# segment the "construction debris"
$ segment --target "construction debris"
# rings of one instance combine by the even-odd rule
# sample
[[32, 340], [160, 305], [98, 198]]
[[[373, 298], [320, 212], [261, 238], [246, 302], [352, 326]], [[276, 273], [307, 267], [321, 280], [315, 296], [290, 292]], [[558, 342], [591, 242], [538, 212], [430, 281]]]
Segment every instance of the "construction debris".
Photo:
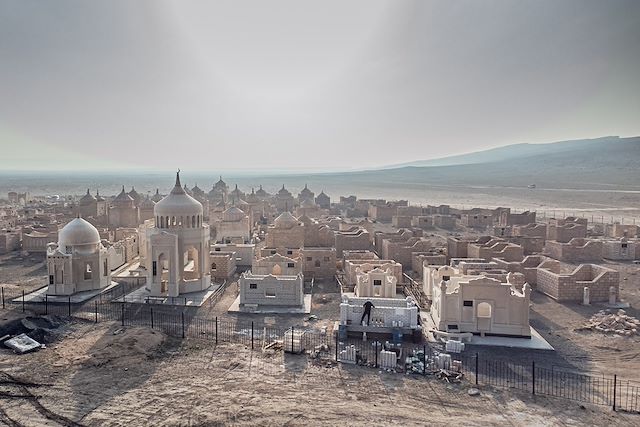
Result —
[[615, 313], [613, 313], [609, 310], [601, 310], [595, 314], [586, 322], [584, 326], [575, 330], [589, 330], [596, 331], [607, 334], [615, 334], [623, 336], [627, 336], [640, 335], [640, 321], [634, 317], [626, 314], [625, 310], [619, 310]]
[[41, 344], [23, 333], [15, 337], [5, 341], [5, 345], [10, 348], [15, 352], [19, 354], [23, 354], [30, 351], [41, 348]]

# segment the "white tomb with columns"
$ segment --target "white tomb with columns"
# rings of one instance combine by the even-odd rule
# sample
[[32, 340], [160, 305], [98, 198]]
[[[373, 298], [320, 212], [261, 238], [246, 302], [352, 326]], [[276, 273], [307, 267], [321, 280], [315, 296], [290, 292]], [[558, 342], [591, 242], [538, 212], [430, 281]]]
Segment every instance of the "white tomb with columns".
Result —
[[146, 248], [147, 282], [151, 296], [158, 297], [164, 296], [176, 297], [182, 294], [202, 291], [210, 287], [211, 283], [209, 255], [209, 244], [210, 236], [209, 225], [203, 222], [203, 207], [201, 203], [186, 193], [181, 185], [178, 171], [175, 185], [169, 194], [157, 203], [154, 208], [154, 226], [147, 228]]

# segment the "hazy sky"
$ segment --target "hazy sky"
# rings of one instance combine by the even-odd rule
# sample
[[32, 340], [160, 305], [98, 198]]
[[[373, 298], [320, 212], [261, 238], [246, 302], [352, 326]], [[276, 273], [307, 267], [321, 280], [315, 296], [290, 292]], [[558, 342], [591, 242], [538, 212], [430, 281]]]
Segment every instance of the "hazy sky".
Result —
[[5, 169], [72, 169], [144, 167], [154, 169], [309, 169], [361, 168], [460, 153], [517, 142], [543, 142], [608, 135], [640, 135], [640, 0], [420, 1], [197, 1], [62, 1], [0, 0], [0, 168]]

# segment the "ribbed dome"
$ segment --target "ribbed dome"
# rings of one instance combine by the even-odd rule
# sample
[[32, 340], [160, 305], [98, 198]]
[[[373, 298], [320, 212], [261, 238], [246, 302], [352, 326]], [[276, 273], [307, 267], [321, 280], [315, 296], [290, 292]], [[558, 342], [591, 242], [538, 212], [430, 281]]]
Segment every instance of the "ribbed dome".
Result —
[[234, 206], [232, 206], [224, 211], [222, 215], [223, 222], [224, 221], [240, 221], [246, 216], [244, 212], [240, 209]]
[[277, 217], [274, 221], [274, 225], [278, 228], [290, 228], [298, 224], [298, 220], [289, 212], [286, 211]]
[[85, 220], [78, 217], [71, 221], [60, 230], [58, 237], [58, 246], [64, 251], [66, 247], [74, 247], [78, 246], [83, 247], [90, 246], [94, 246], [100, 243], [101, 239], [98, 231], [92, 224]]
[[154, 208], [154, 215], [159, 216], [178, 216], [201, 215], [203, 214], [203, 205], [185, 192], [180, 183], [179, 173], [177, 173], [175, 186], [169, 194], [157, 203]]

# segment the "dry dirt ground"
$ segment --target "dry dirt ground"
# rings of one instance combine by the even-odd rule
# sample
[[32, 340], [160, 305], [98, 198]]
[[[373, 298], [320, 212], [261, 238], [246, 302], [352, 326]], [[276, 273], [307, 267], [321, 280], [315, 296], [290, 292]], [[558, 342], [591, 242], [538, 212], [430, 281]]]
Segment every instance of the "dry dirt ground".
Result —
[[313, 362], [305, 356], [288, 356], [280, 352], [264, 353], [234, 344], [219, 345], [199, 340], [177, 340], [146, 328], [123, 328], [113, 323], [74, 323], [65, 338], [48, 348], [21, 356], [0, 349], [0, 422], [9, 425], [39, 426], [46, 425], [126, 426], [143, 425], [476, 425], [602, 425], [635, 426], [639, 416], [612, 412], [609, 408], [594, 406], [582, 407], [575, 402], [547, 398], [506, 390], [483, 388], [480, 397], [467, 395], [469, 384], [449, 385], [432, 377], [422, 378], [383, 373], [368, 368]]

